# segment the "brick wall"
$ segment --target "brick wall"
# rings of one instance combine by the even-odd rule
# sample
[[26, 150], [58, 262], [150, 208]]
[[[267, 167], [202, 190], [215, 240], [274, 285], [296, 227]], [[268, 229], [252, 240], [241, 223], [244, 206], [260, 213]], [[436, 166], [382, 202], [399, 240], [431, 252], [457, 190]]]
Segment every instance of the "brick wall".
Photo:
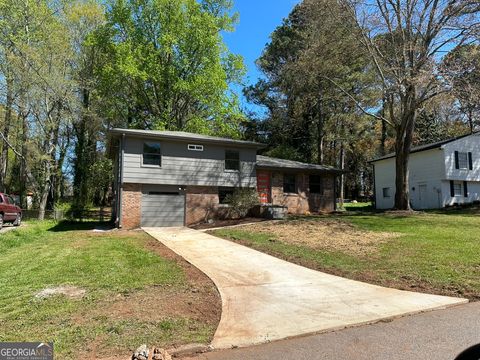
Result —
[[188, 186], [186, 190], [186, 225], [190, 225], [193, 224], [217, 217], [219, 214], [219, 206], [218, 189], [217, 187], [201, 186]]
[[140, 184], [124, 184], [122, 190], [122, 208], [121, 213], [122, 218], [121, 223], [123, 228], [128, 229], [134, 229], [140, 227], [141, 223], [141, 204], [142, 190]]
[[297, 174], [296, 177], [297, 193], [285, 194], [283, 191], [283, 173], [279, 172], [274, 172], [272, 175], [272, 204], [277, 205], [288, 206], [288, 212], [294, 214], [304, 214], [308, 212], [316, 212], [323, 211], [327, 212], [334, 211], [334, 175], [327, 175], [323, 176], [323, 182], [324, 190], [323, 194], [310, 194], [309, 189], [309, 174]]

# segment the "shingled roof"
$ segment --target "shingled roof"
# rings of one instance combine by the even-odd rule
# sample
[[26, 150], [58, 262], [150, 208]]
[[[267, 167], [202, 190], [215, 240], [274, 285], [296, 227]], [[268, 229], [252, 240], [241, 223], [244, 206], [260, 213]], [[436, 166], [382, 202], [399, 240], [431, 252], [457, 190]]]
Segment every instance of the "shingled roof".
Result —
[[256, 166], [258, 169], [283, 170], [301, 170], [305, 171], [326, 172], [341, 173], [342, 170], [329, 166], [314, 164], [282, 159], [259, 155], [257, 155], [257, 162]]
[[169, 140], [188, 141], [195, 141], [207, 143], [228, 144], [236, 146], [260, 148], [264, 148], [266, 145], [256, 142], [250, 141], [238, 140], [212, 136], [179, 131], [168, 131], [146, 130], [128, 129], [114, 128], [109, 131], [110, 135], [118, 136], [124, 134], [132, 136], [147, 137]]
[[[478, 132], [475, 132], [456, 137], [436, 142], [422, 145], [411, 148], [410, 154], [428, 150], [439, 148], [443, 145], [472, 135], [479, 134], [480, 134], [480, 132], [476, 131]], [[395, 153], [391, 153], [384, 156], [379, 157], [369, 161], [371, 163], [382, 160], [383, 160], [396, 157]]]

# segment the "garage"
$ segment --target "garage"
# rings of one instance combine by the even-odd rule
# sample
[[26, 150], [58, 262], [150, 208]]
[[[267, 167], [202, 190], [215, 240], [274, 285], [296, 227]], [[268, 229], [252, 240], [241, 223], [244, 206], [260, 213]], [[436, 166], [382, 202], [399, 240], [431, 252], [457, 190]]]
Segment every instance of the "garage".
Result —
[[171, 186], [144, 186], [142, 190], [141, 213], [141, 226], [148, 227], [159, 227], [180, 226], [184, 226], [185, 210], [185, 194], [179, 187]]

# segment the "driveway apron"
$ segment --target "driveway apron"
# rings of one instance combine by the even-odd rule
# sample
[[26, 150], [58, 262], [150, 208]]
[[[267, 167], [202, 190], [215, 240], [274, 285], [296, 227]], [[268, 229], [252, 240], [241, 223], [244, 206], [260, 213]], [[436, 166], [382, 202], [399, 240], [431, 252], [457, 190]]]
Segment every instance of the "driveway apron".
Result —
[[211, 278], [219, 290], [222, 300], [222, 316], [212, 342], [214, 348], [242, 347], [305, 334], [339, 329], [351, 326], [375, 322], [380, 320], [437, 309], [468, 302], [466, 299], [440, 296], [397, 290], [351, 280], [316, 271], [296, 265], [246, 247], [202, 232], [187, 228], [144, 228], [145, 231], [191, 263]]

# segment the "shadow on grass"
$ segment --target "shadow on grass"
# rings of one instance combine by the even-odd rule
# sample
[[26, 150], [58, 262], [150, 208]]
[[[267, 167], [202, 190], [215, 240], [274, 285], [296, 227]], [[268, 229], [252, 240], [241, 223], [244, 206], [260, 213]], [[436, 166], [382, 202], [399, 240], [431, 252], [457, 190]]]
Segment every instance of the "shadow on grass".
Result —
[[114, 227], [113, 223], [109, 222], [91, 221], [77, 222], [79, 221], [66, 221], [66, 220], [58, 223], [52, 227], [47, 230], [53, 232], [77, 231], [82, 230], [84, 231], [97, 229], [102, 230], [108, 230]]
[[460, 206], [452, 207], [441, 209], [437, 209], [425, 210], [425, 212], [431, 214], [450, 215], [473, 216], [480, 216], [480, 206], [478, 205], [468, 205], [466, 206]]

